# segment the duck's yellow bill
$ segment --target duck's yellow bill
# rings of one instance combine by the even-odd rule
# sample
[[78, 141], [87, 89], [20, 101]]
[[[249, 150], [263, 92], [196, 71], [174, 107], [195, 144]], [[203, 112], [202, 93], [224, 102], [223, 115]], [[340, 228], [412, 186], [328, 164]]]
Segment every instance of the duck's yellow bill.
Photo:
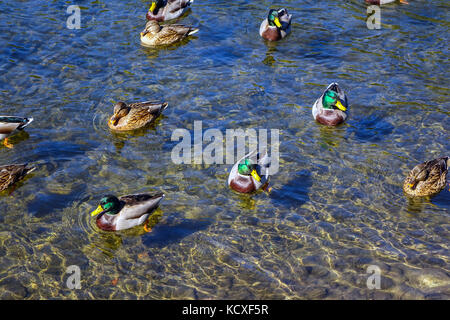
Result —
[[282, 23], [281, 25], [280, 21], [278, 17], [275, 17], [274, 20], [275, 25], [279, 28], [283, 27], [282, 26]]
[[91, 212], [91, 216], [94, 216], [102, 212], [103, 210], [103, 208], [99, 205], [97, 209], [95, 211]]
[[261, 180], [261, 179], [257, 172], [255, 171], [257, 170], [253, 170], [251, 173], [251, 174], [256, 181], [260, 182]]
[[347, 110], [345, 106], [338, 100], [336, 104], [336, 105], [340, 110], [345, 111]]
[[156, 8], [156, 2], [152, 2], [152, 3], [149, 10], [150, 10], [150, 12], [154, 13], [154, 11]]

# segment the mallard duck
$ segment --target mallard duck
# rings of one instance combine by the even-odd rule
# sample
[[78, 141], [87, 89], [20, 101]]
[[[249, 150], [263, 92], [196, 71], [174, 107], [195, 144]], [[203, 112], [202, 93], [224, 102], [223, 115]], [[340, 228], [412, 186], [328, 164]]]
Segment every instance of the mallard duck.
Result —
[[289, 15], [286, 9], [283, 8], [278, 10], [272, 9], [270, 10], [267, 18], [261, 23], [259, 32], [261, 37], [267, 40], [272, 41], [277, 41], [282, 39], [286, 37], [290, 33], [291, 29], [291, 23], [292, 15]]
[[[382, 5], [392, 3], [398, 1], [396, 0], [365, 0], [366, 3], [374, 5]], [[400, 3], [405, 4], [410, 4], [405, 0], [399, 0]]]
[[195, 1], [193, 0], [158, 0], [156, 1], [152, 1], [151, 5], [146, 15], [147, 20], [155, 20], [160, 22], [163, 21], [175, 19], [181, 16], [187, 9], [189, 5]]
[[115, 231], [128, 229], [142, 224], [146, 222], [151, 213], [158, 207], [160, 202], [165, 196], [163, 193], [157, 193], [155, 194], [137, 194], [122, 196], [118, 198], [113, 195], [107, 195], [102, 198], [97, 209], [91, 213], [91, 216], [97, 216], [96, 223], [99, 228], [106, 231]]
[[138, 129], [144, 127], [154, 121], [168, 105], [166, 102], [162, 103], [151, 101], [127, 104], [121, 101], [114, 106], [114, 113], [108, 123], [109, 128], [116, 131], [126, 131]]
[[268, 168], [270, 164], [270, 159], [267, 155], [267, 152], [263, 153], [257, 153], [255, 149], [254, 151], [240, 159], [231, 169], [228, 179], [228, 185], [235, 191], [243, 193], [250, 193], [267, 186], [269, 181], [269, 172]]
[[30, 167], [26, 164], [12, 164], [10, 165], [0, 166], [0, 191], [2, 191], [13, 185], [17, 182], [21, 180], [28, 174], [35, 170], [35, 167]]
[[28, 118], [12, 116], [0, 116], [0, 140], [4, 139], [4, 145], [9, 148], [13, 148], [13, 145], [8, 143], [8, 137], [20, 130], [22, 130], [32, 122], [34, 118]]
[[322, 124], [330, 126], [335, 126], [345, 121], [347, 117], [346, 111], [348, 107], [348, 103], [346, 94], [339, 86], [337, 83], [331, 83], [327, 88], [319, 99], [317, 99], [313, 106], [312, 111], [313, 116], [315, 120]]
[[443, 157], [425, 162], [414, 167], [405, 180], [403, 185], [403, 189], [406, 194], [412, 196], [429, 196], [440, 192], [446, 185], [446, 177], [450, 163], [450, 157]]
[[197, 28], [176, 24], [160, 26], [158, 22], [154, 20], [148, 21], [144, 30], [140, 34], [141, 43], [146, 46], [170, 45], [198, 32], [200, 30]]

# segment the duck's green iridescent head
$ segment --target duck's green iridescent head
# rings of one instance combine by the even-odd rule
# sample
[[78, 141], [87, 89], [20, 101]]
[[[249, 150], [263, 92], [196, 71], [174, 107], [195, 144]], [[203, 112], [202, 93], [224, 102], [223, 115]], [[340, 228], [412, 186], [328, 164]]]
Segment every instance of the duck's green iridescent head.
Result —
[[278, 13], [276, 10], [272, 9], [269, 11], [268, 18], [268, 22], [270, 26], [276, 26], [277, 28], [281, 28], [282, 26], [282, 25], [279, 19]]
[[243, 162], [238, 165], [238, 170], [239, 174], [246, 176], [253, 176], [254, 179], [259, 182], [260, 180], [261, 182], [261, 178], [256, 171], [256, 165], [252, 164], [252, 163], [249, 159], [245, 159]]
[[98, 214], [102, 214], [106, 213], [112, 215], [119, 213], [122, 208], [122, 205], [120, 201], [116, 196], [110, 195], [105, 195], [100, 201], [100, 203], [97, 209], [91, 213], [91, 216], [94, 216]]
[[346, 111], [346, 107], [344, 106], [340, 100], [338, 95], [335, 91], [331, 90], [327, 90], [324, 95], [323, 98], [322, 104], [324, 109], [333, 109], [337, 108], [343, 111]]

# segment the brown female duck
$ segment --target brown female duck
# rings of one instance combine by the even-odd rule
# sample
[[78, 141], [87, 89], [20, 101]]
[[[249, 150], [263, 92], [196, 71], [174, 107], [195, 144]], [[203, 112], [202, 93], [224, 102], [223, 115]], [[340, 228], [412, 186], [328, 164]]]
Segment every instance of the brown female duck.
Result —
[[428, 196], [439, 193], [443, 189], [445, 188], [446, 182], [446, 177], [450, 163], [450, 157], [443, 157], [433, 160], [427, 161], [414, 167], [406, 178], [403, 185], [403, 189], [406, 194], [410, 196]]
[[13, 185], [17, 182], [21, 180], [28, 174], [35, 170], [35, 167], [30, 167], [26, 164], [12, 164], [10, 165], [0, 166], [0, 191], [2, 191]]
[[119, 101], [114, 107], [114, 115], [110, 119], [108, 123], [109, 128], [116, 131], [126, 131], [138, 129], [144, 127], [154, 121], [168, 105], [166, 102], [162, 103], [151, 101], [128, 104]]
[[177, 42], [182, 40], [187, 37], [194, 34], [199, 31], [199, 29], [188, 26], [177, 24], [166, 25], [162, 26], [155, 20], [148, 21], [144, 30], [140, 34], [141, 44], [145, 46], [150, 46], [169, 45]]

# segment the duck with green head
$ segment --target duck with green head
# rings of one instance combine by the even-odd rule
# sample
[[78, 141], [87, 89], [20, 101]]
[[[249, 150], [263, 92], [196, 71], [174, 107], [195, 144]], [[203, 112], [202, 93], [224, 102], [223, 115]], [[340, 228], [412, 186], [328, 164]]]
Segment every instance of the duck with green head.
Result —
[[161, 22], [163, 21], [175, 19], [181, 16], [187, 9], [189, 5], [195, 1], [193, 0], [153, 0], [149, 9], [146, 15], [147, 20], [155, 20]]
[[277, 41], [282, 39], [286, 37], [290, 33], [291, 29], [291, 25], [292, 15], [290, 15], [286, 9], [283, 8], [278, 10], [270, 9], [269, 13], [266, 19], [262, 21], [259, 32], [260, 36], [267, 40], [272, 41]]
[[138, 194], [123, 196], [119, 198], [113, 195], [107, 195], [102, 198], [97, 209], [91, 213], [91, 216], [97, 216], [96, 223], [99, 228], [106, 231], [115, 231], [128, 229], [142, 224], [146, 221], [152, 212], [158, 207], [160, 202], [164, 197], [164, 193], [157, 193], [155, 194]]
[[316, 121], [322, 124], [329, 126], [335, 126], [345, 121], [347, 117], [346, 113], [348, 106], [347, 96], [337, 83], [331, 83], [327, 88], [319, 99], [317, 99], [313, 106], [312, 111], [313, 116]]
[[232, 168], [228, 180], [228, 185], [234, 190], [241, 193], [250, 193], [267, 186], [269, 181], [269, 173], [268, 168], [270, 165], [270, 158], [268, 157], [266, 151], [264, 154], [260, 153], [256, 153], [256, 150], [241, 158]]

